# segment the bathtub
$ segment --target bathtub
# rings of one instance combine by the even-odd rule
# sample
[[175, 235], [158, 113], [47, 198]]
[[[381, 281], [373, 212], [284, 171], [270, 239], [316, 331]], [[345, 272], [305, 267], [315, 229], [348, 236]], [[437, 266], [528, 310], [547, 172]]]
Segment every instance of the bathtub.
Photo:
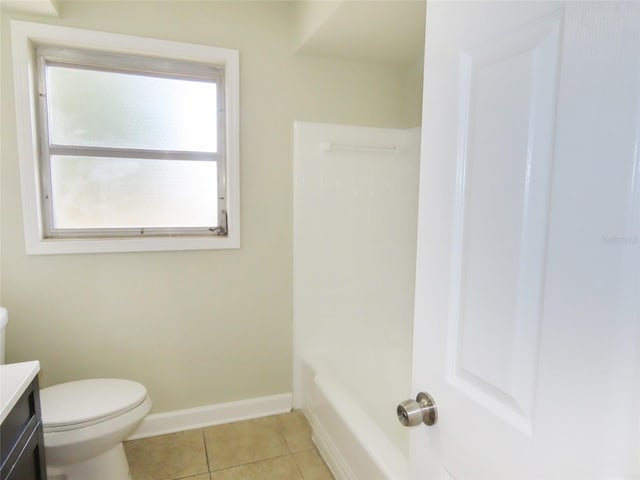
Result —
[[[303, 408], [313, 431], [313, 441], [337, 480], [405, 480], [408, 476], [408, 433], [399, 425], [395, 416], [395, 406], [385, 405], [384, 396], [374, 395], [381, 388], [393, 392], [393, 384], [399, 382], [394, 373], [395, 362], [389, 359], [398, 357], [384, 356], [388, 368], [363, 376], [363, 372], [372, 372], [372, 369], [365, 370], [352, 362], [354, 357], [350, 355], [350, 361], [337, 366], [340, 357], [324, 355], [314, 355], [303, 358], [301, 368], [303, 399]], [[365, 411], [362, 399], [350, 392], [367, 392], [374, 401]], [[397, 423], [391, 427], [391, 436], [388, 424], [384, 430], [380, 424], [380, 420]], [[385, 415], [374, 421], [370, 413]], [[384, 399], [376, 405], [375, 399]]]

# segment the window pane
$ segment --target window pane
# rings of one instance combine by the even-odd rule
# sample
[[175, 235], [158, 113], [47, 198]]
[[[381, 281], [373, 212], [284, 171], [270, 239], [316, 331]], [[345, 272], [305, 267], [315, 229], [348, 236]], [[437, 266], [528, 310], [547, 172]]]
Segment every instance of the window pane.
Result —
[[64, 145], [217, 152], [217, 84], [210, 82], [156, 77], [54, 66], [47, 66], [47, 83], [50, 139], [52, 144]]
[[168, 228], [191, 227], [217, 227], [217, 166], [215, 161], [153, 160], [100, 158], [67, 156], [51, 156], [51, 174], [53, 194], [53, 224], [56, 229], [161, 227]]

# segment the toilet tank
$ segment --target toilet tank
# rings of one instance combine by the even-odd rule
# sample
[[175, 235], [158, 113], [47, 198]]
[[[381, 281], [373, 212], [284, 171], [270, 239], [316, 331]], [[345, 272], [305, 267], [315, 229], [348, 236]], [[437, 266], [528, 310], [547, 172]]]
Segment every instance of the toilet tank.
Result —
[[4, 307], [0, 307], [0, 364], [4, 364], [5, 360], [5, 332], [6, 326], [8, 322], [8, 312]]

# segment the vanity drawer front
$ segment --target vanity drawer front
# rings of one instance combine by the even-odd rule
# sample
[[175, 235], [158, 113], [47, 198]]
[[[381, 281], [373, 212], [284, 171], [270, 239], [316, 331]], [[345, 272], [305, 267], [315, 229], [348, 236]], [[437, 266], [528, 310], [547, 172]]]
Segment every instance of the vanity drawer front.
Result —
[[0, 437], [2, 440], [0, 443], [0, 466], [3, 473], [8, 467], [9, 460], [17, 458], [16, 456], [24, 445], [40, 422], [40, 411], [38, 382], [36, 377], [25, 391], [4, 421], [0, 427]]
[[[30, 434], [25, 442], [19, 442], [16, 450], [11, 456], [10, 460], [0, 471], [0, 478], [7, 480], [46, 480], [46, 474], [44, 456], [44, 443], [41, 429], [37, 425], [30, 429]], [[23, 434], [23, 438], [28, 436]]]

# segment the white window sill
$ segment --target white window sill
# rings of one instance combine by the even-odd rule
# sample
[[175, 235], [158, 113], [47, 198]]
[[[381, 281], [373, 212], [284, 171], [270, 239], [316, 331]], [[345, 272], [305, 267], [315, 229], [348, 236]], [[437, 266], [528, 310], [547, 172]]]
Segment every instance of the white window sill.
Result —
[[231, 249], [240, 247], [240, 240], [228, 237], [222, 238], [212, 238], [164, 237], [150, 238], [141, 238], [101, 239], [50, 239], [27, 242], [27, 254], [33, 255], [44, 254], [102, 253], [123, 252], [162, 251], [205, 250], [214, 249]]

